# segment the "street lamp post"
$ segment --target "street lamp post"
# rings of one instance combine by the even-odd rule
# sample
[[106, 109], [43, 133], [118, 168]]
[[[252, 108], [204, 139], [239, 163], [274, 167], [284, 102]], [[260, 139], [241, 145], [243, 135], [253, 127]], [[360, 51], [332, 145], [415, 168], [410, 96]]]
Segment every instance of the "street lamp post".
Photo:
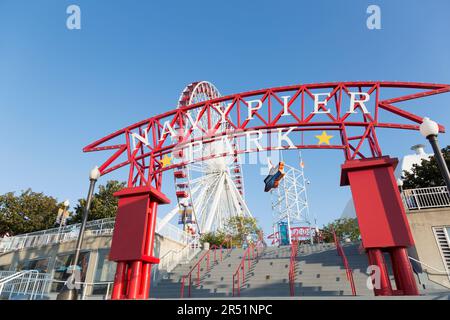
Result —
[[74, 259], [72, 264], [69, 268], [72, 274], [67, 280], [63, 288], [57, 297], [57, 300], [77, 300], [77, 296], [76, 279], [80, 279], [76, 275], [77, 271], [77, 267], [80, 255], [84, 233], [89, 213], [89, 211], [92, 200], [96, 182], [101, 174], [97, 167], [96, 167], [90, 171], [90, 185], [87, 198], [86, 205], [84, 211], [82, 220], [77, 241]]
[[403, 185], [404, 183], [402, 179], [400, 178], [398, 178], [397, 181], [396, 180], [398, 186], [400, 190], [400, 192], [403, 192]]
[[431, 145], [440, 171], [443, 177], [447, 187], [447, 191], [450, 192], [450, 176], [449, 171], [444, 158], [442, 154], [439, 146], [437, 137], [439, 132], [439, 128], [437, 123], [426, 117], [425, 117], [420, 127], [420, 131], [423, 136], [427, 138]]
[[58, 238], [58, 241], [62, 240], [61, 239], [61, 233], [62, 225], [65, 224], [65, 218], [66, 212], [68, 209], [70, 204], [69, 200], [65, 200], [63, 203], [64, 208], [62, 212], [61, 211], [61, 216], [57, 217], [59, 218]]

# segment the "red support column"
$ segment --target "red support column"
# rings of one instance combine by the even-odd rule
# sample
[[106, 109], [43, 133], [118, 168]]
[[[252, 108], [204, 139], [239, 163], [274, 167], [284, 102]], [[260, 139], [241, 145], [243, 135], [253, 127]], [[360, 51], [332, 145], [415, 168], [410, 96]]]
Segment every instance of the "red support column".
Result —
[[132, 273], [131, 263], [127, 263], [126, 276], [126, 277], [124, 285], [124, 291], [123, 293], [124, 297], [128, 297], [129, 289], [129, 284], [131, 280], [131, 271]]
[[396, 285], [398, 290], [402, 291], [402, 295], [419, 295], [419, 293], [413, 271], [408, 257], [407, 248], [397, 247], [399, 248], [393, 248], [390, 250], [391, 260], [393, 265], [396, 266], [394, 274], [395, 278]]
[[113, 299], [111, 300], [117, 300], [122, 298], [124, 286], [126, 271], [126, 264], [123, 262], [118, 262], [117, 265], [114, 282], [112, 294], [111, 298]]
[[158, 204], [164, 204], [170, 202], [162, 193], [152, 187], [137, 187], [133, 188], [126, 188], [114, 194], [119, 198], [118, 210], [109, 259], [118, 262], [114, 287], [113, 292], [113, 299], [144, 299], [148, 298], [150, 286], [151, 264], [159, 263], [159, 259], [153, 257], [153, 250], [155, 237], [156, 217]]
[[142, 264], [141, 261], [135, 261], [131, 263], [131, 270], [130, 281], [128, 287], [129, 290], [127, 294], [128, 295], [128, 299], [137, 299], [139, 298], [139, 294], [141, 277], [141, 268]]
[[[150, 222], [148, 225], [146, 241], [145, 248], [145, 255], [149, 256], [149, 257], [153, 256], [154, 245], [156, 224], [157, 210], [158, 203], [154, 201], [151, 205], [151, 215], [149, 218]], [[143, 265], [143, 269], [141, 287], [141, 295], [142, 299], [148, 299], [149, 295], [150, 288], [151, 282], [151, 272], [152, 264], [144, 261]]]
[[394, 175], [394, 170], [399, 160], [388, 157], [381, 157], [358, 160], [349, 160], [342, 165], [341, 186], [350, 185], [355, 209], [361, 234], [363, 245], [369, 256], [370, 263], [379, 267], [381, 272], [381, 289], [375, 289], [375, 295], [392, 295], [393, 293], [383, 255], [382, 250], [389, 251], [391, 255], [391, 260], [396, 279], [397, 285], [401, 287], [404, 294], [414, 295], [418, 294], [413, 273], [406, 252], [406, 248], [415, 245], [412, 236]]
[[383, 253], [380, 249], [372, 248], [367, 250], [369, 260], [369, 264], [378, 266], [380, 271], [379, 276], [380, 277], [379, 281], [380, 287], [378, 288], [374, 287], [374, 292], [376, 296], [389, 296], [393, 295], [393, 292], [390, 280], [388, 271], [383, 254]]

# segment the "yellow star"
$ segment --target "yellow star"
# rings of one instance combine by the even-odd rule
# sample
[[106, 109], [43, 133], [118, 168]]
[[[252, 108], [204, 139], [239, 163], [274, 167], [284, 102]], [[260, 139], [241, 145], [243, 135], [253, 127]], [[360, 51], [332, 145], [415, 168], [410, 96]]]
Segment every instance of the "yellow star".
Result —
[[165, 167], [169, 166], [171, 163], [172, 157], [169, 157], [167, 154], [162, 158], [161, 163], [163, 167]]
[[330, 135], [327, 135], [326, 131], [323, 131], [321, 135], [317, 135], [315, 136], [319, 141], [318, 140], [318, 145], [325, 144], [330, 145], [330, 139], [334, 137]]

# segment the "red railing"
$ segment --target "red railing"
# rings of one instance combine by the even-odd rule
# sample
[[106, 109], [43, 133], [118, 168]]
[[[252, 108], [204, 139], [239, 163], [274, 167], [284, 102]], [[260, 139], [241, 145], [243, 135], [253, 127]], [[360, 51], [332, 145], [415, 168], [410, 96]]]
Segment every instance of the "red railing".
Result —
[[[248, 246], [246, 250], [238, 267], [233, 275], [232, 294], [234, 296], [240, 296], [241, 283], [243, 284], [245, 281], [245, 276], [246, 272], [245, 263], [247, 259], [247, 267], [249, 271], [251, 265], [251, 261], [256, 257], [257, 258], [260, 254], [260, 252], [264, 247], [262, 242], [258, 241], [257, 245], [252, 244]], [[242, 271], [242, 277], [240, 276]], [[236, 283], [237, 280], [237, 285]]]
[[298, 252], [298, 242], [296, 241], [292, 241], [291, 246], [290, 264], [289, 267], [289, 280], [290, 292], [290, 296], [295, 296], [295, 280], [296, 272], [295, 274], [296, 259]]
[[343, 249], [340, 243], [339, 239], [333, 229], [332, 232], [336, 248], [338, 253], [341, 257], [343, 261], [344, 266], [346, 270], [346, 275], [351, 287], [353, 297], [354, 296], [356, 296], [356, 290], [354, 282], [353, 273], [352, 269], [349, 266], [349, 264], [347, 258]]
[[[223, 259], [223, 253], [225, 250], [227, 255], [232, 249], [231, 239], [226, 239], [220, 246], [212, 245], [209, 250], [202, 255], [196, 263], [190, 270], [187, 275], [183, 275], [180, 292], [180, 297], [183, 298], [184, 296], [184, 291], [186, 283], [186, 279], [188, 279], [188, 297], [191, 297], [192, 277], [193, 272], [196, 271], [196, 278], [197, 286], [200, 286], [200, 274], [202, 262], [206, 262], [206, 269], [207, 273], [211, 267], [210, 259], [211, 261], [211, 253], [213, 253], [213, 263], [217, 262], [217, 250], [220, 254], [220, 261], [224, 260]], [[228, 248], [225, 248], [223, 244], [228, 243]]]

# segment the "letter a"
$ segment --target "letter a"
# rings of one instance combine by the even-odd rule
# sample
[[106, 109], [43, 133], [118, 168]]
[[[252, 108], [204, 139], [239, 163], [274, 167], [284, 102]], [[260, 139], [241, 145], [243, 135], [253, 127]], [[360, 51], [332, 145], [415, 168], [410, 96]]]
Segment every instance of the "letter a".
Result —
[[69, 30], [73, 30], [75, 29], [80, 30], [81, 28], [81, 11], [79, 6], [75, 5], [71, 5], [67, 7], [66, 13], [71, 15], [67, 18], [66, 25]]
[[382, 288], [381, 287], [381, 271], [379, 266], [377, 265], [369, 265], [366, 272], [369, 275], [366, 281], [366, 285], [369, 290], [378, 289]]
[[367, 14], [371, 14], [367, 19], [366, 24], [368, 29], [371, 30], [377, 29], [381, 29], [381, 10], [379, 6], [377, 5], [370, 5], [367, 9]]

